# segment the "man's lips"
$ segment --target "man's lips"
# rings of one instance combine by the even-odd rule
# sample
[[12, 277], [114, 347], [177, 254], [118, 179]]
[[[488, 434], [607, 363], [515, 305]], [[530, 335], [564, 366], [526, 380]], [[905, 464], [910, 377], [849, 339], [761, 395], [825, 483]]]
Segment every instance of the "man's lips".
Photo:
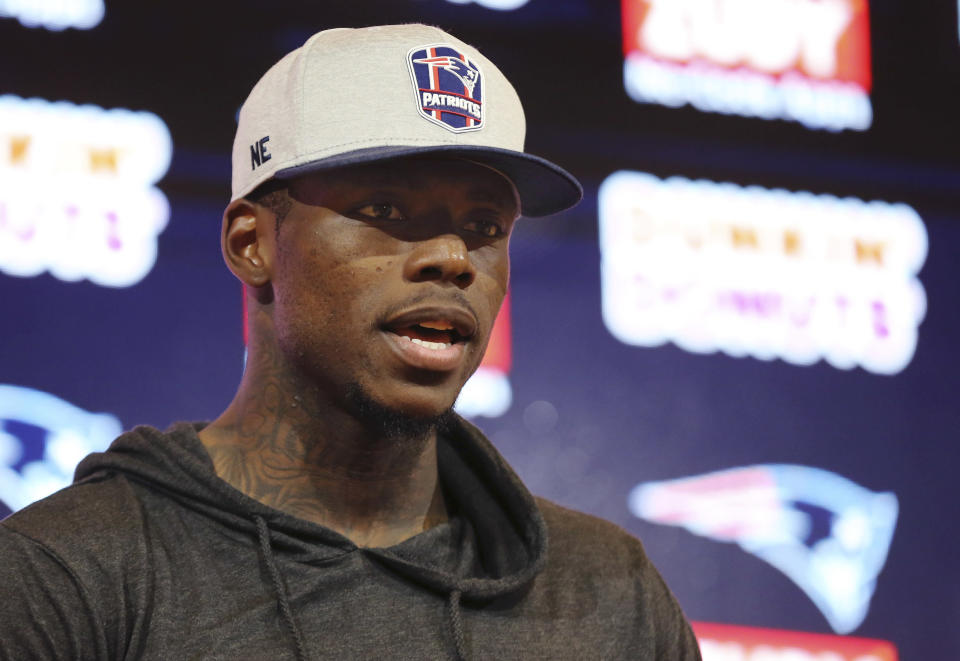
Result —
[[402, 360], [413, 367], [434, 371], [450, 371], [460, 366], [465, 352], [465, 345], [476, 334], [477, 322], [473, 314], [464, 308], [449, 306], [429, 306], [411, 309], [393, 316], [381, 326], [390, 344]]
[[433, 343], [429, 344], [417, 343], [414, 339], [385, 330], [384, 336], [399, 358], [407, 365], [418, 369], [439, 372], [450, 372], [461, 366], [465, 352], [465, 344], [461, 342], [452, 344], [442, 343]]
[[446, 336], [452, 344], [468, 341], [476, 334], [477, 320], [470, 310], [456, 306], [425, 306], [407, 310], [393, 316], [382, 325], [382, 329], [398, 334], [416, 337], [431, 341], [437, 341]]

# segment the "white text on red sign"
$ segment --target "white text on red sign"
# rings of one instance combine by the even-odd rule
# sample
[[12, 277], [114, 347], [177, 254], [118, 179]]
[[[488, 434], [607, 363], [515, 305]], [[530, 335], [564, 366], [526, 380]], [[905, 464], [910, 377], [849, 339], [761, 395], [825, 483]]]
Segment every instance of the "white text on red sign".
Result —
[[872, 110], [868, 96], [871, 85], [868, 9], [866, 0], [623, 0], [624, 76], [626, 91], [636, 101], [678, 106], [689, 103], [700, 110], [797, 121], [811, 128], [832, 130], [868, 128], [872, 121]]

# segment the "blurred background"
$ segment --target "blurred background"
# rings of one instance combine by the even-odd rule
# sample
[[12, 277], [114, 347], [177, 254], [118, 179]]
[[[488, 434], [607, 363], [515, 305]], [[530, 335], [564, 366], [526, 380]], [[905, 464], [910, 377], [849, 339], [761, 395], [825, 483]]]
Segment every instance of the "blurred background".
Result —
[[409, 0], [119, 3], [108, 0], [0, 0], [0, 517], [66, 484], [78, 459], [133, 425], [211, 419], [230, 401], [241, 373], [244, 353], [240, 289], [219, 256], [220, 216], [229, 198], [230, 152], [237, 111], [252, 85], [271, 64], [321, 28], [417, 21], [436, 24], [481, 49], [513, 82], [526, 106], [529, 150], [565, 166], [585, 184], [585, 200], [557, 217], [522, 222], [514, 234], [512, 288], [485, 365], [465, 390], [457, 407], [485, 430], [535, 493], [613, 521], [640, 537], [696, 627], [707, 659], [807, 659], [875, 661], [960, 658], [960, 536], [949, 523], [958, 503], [960, 327], [960, 38], [956, 0], [447, 0]]

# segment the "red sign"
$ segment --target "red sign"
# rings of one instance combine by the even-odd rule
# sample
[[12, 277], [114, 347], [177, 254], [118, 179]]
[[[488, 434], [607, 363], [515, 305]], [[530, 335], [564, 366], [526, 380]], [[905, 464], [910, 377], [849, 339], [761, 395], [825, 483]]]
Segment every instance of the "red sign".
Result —
[[481, 367], [494, 369], [506, 375], [510, 372], [512, 359], [511, 344], [510, 297], [509, 291], [503, 302], [492, 331], [482, 362]]
[[863, 130], [871, 124], [872, 112], [867, 96], [872, 86], [868, 0], [622, 0], [625, 83], [629, 95], [637, 101], [677, 106], [687, 103], [707, 111], [798, 121], [812, 128], [836, 130], [847, 128]]
[[703, 661], [819, 661], [898, 661], [897, 650], [891, 642], [874, 639], [820, 634], [699, 622], [693, 622], [692, 626], [700, 644]]
[[813, 78], [855, 83], [868, 92], [871, 87], [868, 0], [707, 0], [622, 0], [624, 49], [626, 54], [637, 51], [665, 60], [688, 63], [700, 58], [726, 68], [746, 67], [766, 74], [779, 75], [791, 71]]

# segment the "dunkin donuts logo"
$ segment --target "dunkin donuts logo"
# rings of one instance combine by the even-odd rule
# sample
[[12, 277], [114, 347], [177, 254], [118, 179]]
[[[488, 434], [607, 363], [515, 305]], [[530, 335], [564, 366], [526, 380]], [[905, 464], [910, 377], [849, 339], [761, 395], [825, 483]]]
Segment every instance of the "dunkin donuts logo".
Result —
[[129, 287], [143, 280], [156, 262], [159, 236], [169, 219], [169, 203], [156, 184], [166, 173], [172, 156], [172, 140], [166, 124], [152, 113], [32, 99], [3, 94], [0, 98], [0, 273], [17, 277], [35, 277], [47, 271], [60, 280], [72, 282], [84, 279], [106, 287]]
[[41, 27], [51, 31], [60, 31], [66, 28], [73, 28], [85, 30], [94, 28], [102, 21], [105, 11], [103, 0], [58, 0], [54, 2], [47, 0], [0, 0], [0, 18], [8, 17], [18, 19], [23, 27], [34, 28]]
[[821, 359], [842, 370], [859, 366], [876, 374], [894, 374], [904, 369], [913, 358], [926, 308], [926, 295], [918, 274], [926, 259], [928, 238], [925, 227], [917, 212], [905, 204], [781, 190], [673, 177], [663, 180], [646, 173], [621, 171], [608, 176], [599, 191], [603, 319], [613, 336], [630, 345], [653, 347], [669, 342], [695, 354], [722, 351], [733, 357], [780, 358], [794, 365], [809, 365]]
[[483, 121], [483, 88], [482, 75], [478, 66], [469, 60], [465, 54], [448, 45], [431, 45], [412, 49], [408, 54], [411, 76], [416, 95], [418, 111], [425, 118], [449, 130], [457, 133], [481, 128]]

